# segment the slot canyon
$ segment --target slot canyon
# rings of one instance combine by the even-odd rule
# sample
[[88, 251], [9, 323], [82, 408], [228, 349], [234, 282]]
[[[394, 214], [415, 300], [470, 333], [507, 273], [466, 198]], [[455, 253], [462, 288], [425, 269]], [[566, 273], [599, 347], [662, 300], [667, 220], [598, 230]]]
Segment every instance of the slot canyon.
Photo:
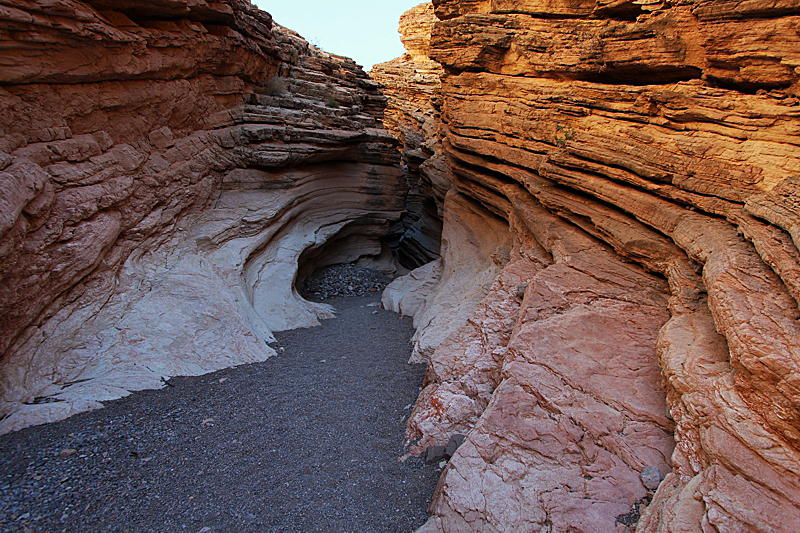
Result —
[[407, 11], [399, 21], [405, 55], [365, 71], [352, 60], [320, 49], [245, 0], [0, 0], [0, 435], [66, 419], [137, 391], [163, 388], [175, 376], [199, 376], [276, 357], [276, 334], [335, 322], [335, 305], [307, 297], [302, 284], [323, 266], [350, 264], [397, 276], [380, 295], [383, 309], [414, 318], [412, 362], [427, 364], [421, 391], [405, 423], [407, 455], [417, 457], [461, 434], [466, 438], [442, 469], [421, 533], [793, 533], [800, 525], [800, 0], [435, 0]]

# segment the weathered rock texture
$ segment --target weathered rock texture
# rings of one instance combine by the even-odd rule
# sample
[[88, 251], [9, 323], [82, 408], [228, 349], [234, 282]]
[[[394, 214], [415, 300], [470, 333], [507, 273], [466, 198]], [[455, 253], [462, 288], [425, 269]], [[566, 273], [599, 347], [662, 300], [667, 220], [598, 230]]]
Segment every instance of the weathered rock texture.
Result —
[[575, 532], [784, 532], [800, 530], [800, 233], [798, 195], [800, 184], [800, 2], [737, 2], [694, 0], [434, 0], [436, 16], [428, 53], [443, 66], [440, 111], [450, 189], [444, 203], [443, 258], [388, 287], [384, 305], [416, 315], [418, 356], [430, 358], [426, 386], [410, 418], [408, 430], [416, 454], [461, 432], [468, 436], [443, 473], [424, 532], [496, 531]]
[[431, 3], [425, 3], [413, 8], [401, 17], [399, 30], [404, 44], [408, 51], [405, 55], [390, 62], [375, 65], [370, 74], [376, 81], [380, 82], [389, 101], [383, 120], [384, 126], [403, 143], [404, 168], [410, 191], [407, 203], [407, 212], [398, 226], [392, 232], [400, 235], [396, 248], [399, 261], [408, 268], [414, 268], [439, 258], [444, 198], [450, 184], [446, 177], [444, 153], [442, 149], [439, 115], [437, 108], [441, 93], [442, 67], [429, 57], [431, 31], [436, 19]]
[[161, 379], [178, 374], [195, 374], [270, 357], [271, 331], [310, 325], [332, 313], [329, 307], [304, 301], [293, 288], [299, 263], [306, 275], [318, 265], [366, 258], [379, 263], [388, 257], [380, 238], [402, 214], [405, 189], [396, 142], [380, 125], [385, 98], [355, 62], [320, 51], [243, 0], [141, 2], [90, 0], [83, 2], [9, 1], [0, 8], [0, 65], [0, 368], [0, 432], [61, 418], [138, 389], [162, 386]]

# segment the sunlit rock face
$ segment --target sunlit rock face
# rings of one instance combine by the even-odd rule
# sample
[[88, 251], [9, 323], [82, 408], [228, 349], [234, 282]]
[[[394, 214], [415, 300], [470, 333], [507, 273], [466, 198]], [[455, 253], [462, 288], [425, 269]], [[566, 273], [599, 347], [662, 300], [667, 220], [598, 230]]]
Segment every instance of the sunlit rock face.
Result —
[[[387, 288], [384, 305], [416, 316], [416, 356], [429, 361], [426, 385], [407, 424], [413, 452], [445, 443], [454, 432], [468, 436], [445, 470], [431, 507], [433, 516], [420, 532], [503, 531], [570, 532], [786, 532], [800, 529], [800, 264], [797, 197], [800, 184], [800, 2], [537, 0], [437, 0], [428, 56], [443, 66], [438, 126], [450, 189], [443, 204], [443, 256]], [[667, 477], [659, 484], [654, 468]]]
[[331, 261], [373, 260], [386, 266], [387, 251], [380, 238], [401, 215], [406, 190], [395, 139], [380, 126], [385, 101], [376, 84], [351, 60], [321, 52], [243, 0], [142, 2], [96, 0], [84, 2], [12, 2], [0, 11], [0, 26], [5, 36], [0, 73], [0, 331], [0, 433], [61, 418], [139, 389], [163, 386], [162, 379], [177, 375], [197, 374], [270, 357], [272, 331], [317, 324], [318, 318], [331, 316], [331, 308], [303, 300], [294, 289], [299, 261], [306, 272]]

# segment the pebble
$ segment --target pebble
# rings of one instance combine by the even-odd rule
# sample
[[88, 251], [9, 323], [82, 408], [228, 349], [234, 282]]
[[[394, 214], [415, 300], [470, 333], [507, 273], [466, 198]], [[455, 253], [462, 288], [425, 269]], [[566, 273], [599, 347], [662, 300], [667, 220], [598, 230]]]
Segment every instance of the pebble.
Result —
[[[366, 300], [336, 301], [340, 317], [317, 328], [326, 332], [320, 342], [298, 330], [277, 336], [278, 346], [291, 356], [204, 376], [171, 378], [172, 387], [140, 393], [106, 404], [106, 408], [80, 414], [66, 420], [0, 436], [0, 533], [163, 531], [190, 533], [231, 531], [357, 531], [339, 526], [349, 520], [360, 533], [385, 532], [388, 523], [394, 531], [413, 531], [427, 519], [426, 510], [439, 473], [416, 458], [400, 464], [404, 425], [396, 422], [420, 391], [424, 368], [416, 368], [406, 376], [411, 320], [371, 311], [380, 307], [376, 293], [370, 293], [374, 308], [365, 308]], [[352, 320], [370, 325], [381, 322], [381, 334], [367, 354], [361, 345], [370, 335], [370, 327], [351, 325], [357, 346], [331, 342], [348, 312], [351, 308]], [[382, 288], [389, 279], [384, 273], [345, 267], [341, 275], [361, 276], [362, 281], [347, 280], [340, 285], [368, 292], [373, 283]], [[298, 436], [310, 431], [314, 438], [301, 450], [304, 461], [313, 459], [311, 474], [298, 473]], [[310, 406], [329, 396], [335, 398], [336, 411], [310, 416]], [[380, 523], [388, 506], [405, 500], [414, 501]], [[380, 403], [370, 416], [354, 391]], [[356, 487], [382, 487], [374, 492], [345, 488], [339, 473]], [[311, 480], [325, 495], [305, 494], [304, 484]], [[366, 464], [348, 465], [339, 456], [352, 453]], [[335, 414], [336, 425], [325, 435], [322, 422]], [[358, 388], [345, 389], [342, 382], [352, 379]], [[286, 492], [272, 482], [286, 479]], [[385, 487], [404, 487], [390, 496]], [[396, 401], [393, 408], [385, 408], [389, 397]], [[386, 357], [386, 363], [374, 364], [377, 356]], [[299, 390], [303, 394], [296, 402], [291, 394]], [[308, 415], [304, 424], [292, 422]], [[325, 504], [325, 516], [317, 510]], [[336, 345], [341, 351], [326, 351]], [[343, 502], [337, 508], [328, 502]]]
[[308, 299], [320, 301], [338, 297], [351, 296], [363, 296], [381, 291], [391, 282], [393, 277], [385, 272], [355, 266], [348, 264], [342, 264], [320, 268], [305, 280], [301, 291], [303, 296]]
[[663, 473], [655, 466], [645, 466], [641, 472], [640, 476], [643, 484], [648, 490], [657, 490], [664, 477]]

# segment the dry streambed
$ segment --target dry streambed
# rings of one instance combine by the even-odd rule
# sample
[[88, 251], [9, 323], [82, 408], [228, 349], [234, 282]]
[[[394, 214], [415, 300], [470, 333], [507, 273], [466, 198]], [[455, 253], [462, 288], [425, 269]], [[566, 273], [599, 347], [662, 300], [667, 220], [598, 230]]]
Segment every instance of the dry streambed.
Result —
[[174, 378], [161, 390], [141, 392], [111, 403], [104, 409], [0, 437], [0, 530], [17, 532], [94, 531], [147, 532], [181, 531], [209, 533], [217, 531], [334, 532], [410, 532], [427, 520], [426, 509], [440, 471], [414, 458], [402, 463], [404, 421], [423, 381], [424, 366], [407, 364], [413, 330], [410, 320], [380, 309], [377, 295], [333, 300], [340, 317], [315, 328], [279, 334], [280, 355], [267, 362], [235, 368], [200, 377]]

